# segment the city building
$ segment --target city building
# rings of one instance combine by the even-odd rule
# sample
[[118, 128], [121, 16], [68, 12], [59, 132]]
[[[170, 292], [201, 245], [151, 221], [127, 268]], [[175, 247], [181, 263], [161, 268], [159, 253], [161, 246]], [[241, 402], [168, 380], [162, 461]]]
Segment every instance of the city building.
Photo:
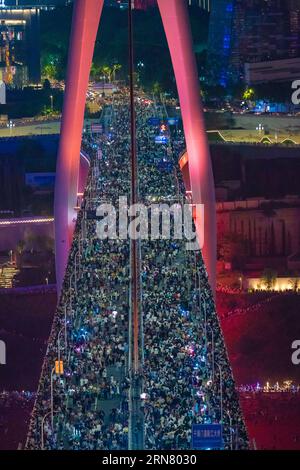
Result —
[[145, 10], [149, 8], [153, 7], [157, 5], [157, 0], [134, 0], [134, 8], [137, 9], [141, 10]]
[[[147, 10], [148, 8], [152, 8], [157, 6], [157, 0], [133, 0], [134, 8], [140, 10]], [[187, 0], [189, 6], [197, 6], [209, 12], [211, 7], [211, 4], [212, 0]], [[128, 0], [105, 0], [105, 5], [107, 6], [114, 7], [127, 8], [128, 6]]]
[[209, 12], [211, 7], [212, 0], [188, 0], [189, 6], [198, 6], [205, 10]]
[[6, 104], [6, 86], [2, 78], [2, 74], [0, 74], [0, 105], [2, 105]]
[[[2, 3], [7, 7], [11, 7], [11, 6], [24, 8], [22, 7], [52, 7], [66, 5], [70, 3], [74, 0], [2, 0]], [[0, 2], [0, 7], [1, 5], [1, 0]]]
[[210, 83], [226, 86], [228, 82], [231, 56], [232, 50], [232, 29], [235, 10], [234, 4], [232, 0], [215, 0], [212, 5], [210, 16], [210, 20], [208, 46], [208, 55], [207, 76]]
[[[157, 6], [157, 0], [133, 0], [133, 5], [134, 9], [141, 10], [146, 10], [153, 7]], [[123, 9], [128, 8], [128, 0], [105, 0], [105, 5], [111, 7], [117, 7]]]
[[247, 85], [253, 85], [261, 83], [270, 82], [291, 82], [299, 79], [300, 75], [300, 57], [293, 58], [271, 61], [258, 62], [250, 63], [245, 63], [245, 72], [244, 74]]
[[211, 6], [208, 52], [208, 58], [209, 82], [216, 85], [226, 86], [231, 83], [236, 83], [244, 78], [244, 64], [271, 61], [299, 57], [300, 53], [300, 0], [215, 0]]
[[286, 258], [300, 251], [300, 226], [299, 222], [300, 210], [300, 202], [298, 196], [288, 196], [284, 198], [276, 200], [268, 200], [259, 198], [237, 201], [217, 202], [218, 238], [221, 242], [225, 236], [232, 235], [238, 237], [245, 242], [246, 255], [250, 257], [261, 257]]
[[40, 8], [32, 7], [21, 8], [17, 7], [6, 7], [0, 9], [0, 69], [5, 84], [12, 87], [21, 88], [28, 84], [35, 84], [39, 83], [41, 78], [39, 33], [40, 23]]

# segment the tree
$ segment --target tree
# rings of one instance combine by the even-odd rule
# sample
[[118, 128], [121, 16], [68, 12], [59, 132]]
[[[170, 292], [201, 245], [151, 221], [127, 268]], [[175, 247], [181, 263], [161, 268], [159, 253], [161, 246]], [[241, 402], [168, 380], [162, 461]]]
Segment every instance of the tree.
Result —
[[48, 63], [42, 66], [42, 75], [45, 79], [52, 80], [57, 78], [58, 74], [58, 69], [56, 64], [52, 63]]
[[102, 68], [103, 67], [99, 66], [93, 62], [92, 65], [90, 73], [90, 77], [91, 76], [93, 80], [98, 81], [102, 75]]
[[111, 83], [112, 78], [113, 74], [113, 68], [107, 65], [104, 65], [102, 68], [103, 75], [105, 76], [109, 83]]
[[243, 95], [243, 99], [246, 101], [253, 101], [253, 100], [255, 96], [255, 92], [253, 88], [248, 88], [244, 91]]
[[156, 81], [157, 82], [154, 82], [152, 87], [152, 91], [154, 94], [155, 95], [160, 95], [162, 92], [163, 91], [160, 83]]
[[43, 89], [48, 91], [51, 90], [51, 84], [49, 80], [50, 79], [45, 79], [43, 83]]
[[218, 249], [219, 253], [219, 258], [225, 262], [230, 262], [235, 267], [233, 268], [242, 269], [246, 261], [247, 257], [247, 243], [241, 235], [237, 234], [230, 233], [223, 236], [222, 240], [220, 240]]
[[289, 280], [289, 284], [294, 292], [297, 292], [299, 290], [300, 286], [300, 280], [299, 273], [296, 273], [296, 277], [293, 278]]
[[274, 287], [276, 282], [277, 276], [277, 272], [270, 268], [267, 268], [263, 271], [261, 279], [261, 284], [268, 290], [272, 290]]
[[116, 72], [117, 72], [122, 69], [122, 65], [120, 64], [114, 64], [112, 67], [112, 73], [113, 81], [117, 80], [116, 79]]

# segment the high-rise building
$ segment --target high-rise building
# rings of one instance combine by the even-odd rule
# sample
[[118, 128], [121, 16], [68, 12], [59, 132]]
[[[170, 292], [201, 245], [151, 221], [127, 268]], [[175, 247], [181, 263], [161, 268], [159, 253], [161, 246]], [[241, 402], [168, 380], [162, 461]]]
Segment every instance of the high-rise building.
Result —
[[[132, 4], [134, 9], [142, 10], [146, 10], [149, 8], [155, 7], [157, 4], [157, 0], [133, 0]], [[129, 0], [105, 0], [105, 6], [124, 8], [128, 8]]]
[[209, 73], [208, 78], [211, 83], [225, 86], [232, 82], [237, 82], [244, 78], [244, 64], [269, 61], [296, 57], [300, 55], [300, 0], [214, 0], [211, 11], [208, 50], [208, 67]]
[[211, 7], [211, 4], [213, 0], [188, 0], [189, 7], [190, 6], [198, 6], [203, 9], [209, 12]]
[[[135, 9], [144, 10], [157, 6], [157, 0], [133, 0], [133, 5]], [[213, 0], [185, 0], [187, 1], [189, 6], [197, 6], [207, 11], [210, 11], [211, 4]], [[105, 0], [105, 5], [107, 6], [116, 7], [126, 5], [127, 7], [128, 3], [128, 0]]]
[[146, 10], [149, 8], [151, 8], [157, 5], [157, 1], [155, 0], [134, 0], [134, 7], [135, 9]]
[[35, 84], [40, 82], [41, 75], [40, 64], [40, 47], [39, 42], [40, 12], [38, 8], [30, 8], [6, 7], [0, 9], [0, 69], [2, 73], [3, 81], [8, 85], [18, 87], [22, 87], [27, 84], [31, 83]]
[[6, 7], [10, 7], [12, 6], [17, 7], [30, 7], [34, 6], [43, 7], [53, 7], [63, 5], [70, 3], [74, 0], [2, 0], [1, 0], [0, 3], [0, 8], [1, 6], [1, 1], [5, 4]]
[[228, 80], [229, 68], [232, 49], [233, 23], [235, 12], [235, 4], [234, 0], [215, 0], [212, 5], [210, 16], [210, 21], [208, 47], [208, 61], [207, 68], [209, 72], [208, 77], [209, 82], [221, 85], [226, 87]]
[[0, 105], [5, 105], [6, 103], [6, 86], [3, 80], [2, 79], [2, 75], [0, 72]]

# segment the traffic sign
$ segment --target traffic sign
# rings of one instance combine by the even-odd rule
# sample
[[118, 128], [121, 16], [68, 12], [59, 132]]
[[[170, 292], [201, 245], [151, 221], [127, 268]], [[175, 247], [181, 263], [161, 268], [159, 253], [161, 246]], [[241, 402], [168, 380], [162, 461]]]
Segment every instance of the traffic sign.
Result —
[[63, 361], [60, 361], [56, 360], [55, 363], [55, 373], [58, 375], [63, 375], [64, 373], [64, 368]]
[[102, 134], [103, 132], [103, 125], [101, 124], [97, 124], [93, 123], [91, 126], [91, 132], [94, 134]]
[[171, 117], [167, 119], [167, 122], [169, 126], [171, 126], [178, 125], [179, 121], [179, 118], [177, 117]]
[[168, 144], [169, 142], [169, 140], [167, 136], [163, 135], [160, 135], [155, 137], [155, 143], [158, 144]]
[[194, 424], [192, 428], [192, 450], [209, 449], [219, 449], [223, 447], [222, 424]]
[[161, 119], [157, 117], [152, 117], [148, 119], [148, 125], [153, 126], [159, 126], [161, 123]]

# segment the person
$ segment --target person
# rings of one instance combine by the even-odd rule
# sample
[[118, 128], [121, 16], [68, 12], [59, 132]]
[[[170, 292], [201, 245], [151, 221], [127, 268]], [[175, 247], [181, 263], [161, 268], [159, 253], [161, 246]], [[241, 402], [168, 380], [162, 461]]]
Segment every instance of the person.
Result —
[[[83, 144], [88, 154], [93, 155], [89, 177], [81, 209], [78, 216], [61, 298], [52, 327], [27, 441], [27, 449], [40, 448], [42, 420], [50, 409], [51, 371], [58, 354], [58, 332], [64, 329], [65, 313], [67, 307], [67, 342], [62, 341], [60, 354], [64, 361], [64, 375], [53, 374], [54, 429], [50, 427], [47, 418], [45, 428], [45, 448], [123, 450], [128, 449], [130, 371], [128, 361], [129, 338], [130, 258], [129, 240], [114, 239], [98, 240], [96, 232], [95, 211], [101, 202], [108, 201], [118, 207], [118, 197], [130, 194], [130, 148], [128, 91], [125, 87], [114, 101], [109, 132], [96, 141], [93, 136], [86, 136]], [[230, 447], [229, 416], [239, 429], [240, 448], [247, 448], [248, 440], [214, 303], [201, 253], [186, 252], [184, 240], [143, 240], [140, 245], [141, 259], [141, 307], [144, 329], [144, 354], [140, 375], [145, 393], [143, 406], [145, 421], [145, 449], [190, 449], [192, 424], [217, 423], [223, 418], [225, 447]], [[155, 144], [156, 130], [146, 124], [154, 112], [154, 104], [141, 94], [136, 105], [140, 201], [149, 206], [154, 199], [158, 203], [173, 201], [181, 202], [184, 195], [184, 186], [176, 160], [182, 139], [170, 144], [169, 149]], [[220, 377], [223, 385], [222, 403], [224, 412], [221, 418]], [[206, 306], [205, 325], [201, 303], [204, 297]], [[214, 341], [207, 337], [207, 331], [213, 331]], [[101, 146], [102, 159], [95, 158]], [[112, 106], [108, 98], [106, 104]]]

